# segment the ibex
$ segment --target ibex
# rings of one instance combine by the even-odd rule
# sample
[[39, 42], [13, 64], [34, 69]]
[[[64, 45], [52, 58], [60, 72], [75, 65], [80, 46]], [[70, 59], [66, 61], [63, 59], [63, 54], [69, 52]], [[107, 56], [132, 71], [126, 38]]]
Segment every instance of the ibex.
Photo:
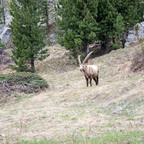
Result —
[[87, 86], [88, 88], [88, 82], [90, 78], [90, 86], [92, 86], [92, 78], [95, 82], [97, 86], [99, 82], [99, 70], [97, 66], [95, 65], [88, 65], [84, 63], [88, 60], [88, 59], [92, 52], [90, 52], [85, 58], [82, 64], [80, 58], [81, 57], [79, 54], [78, 58], [80, 69], [80, 71], [83, 72], [86, 80]]

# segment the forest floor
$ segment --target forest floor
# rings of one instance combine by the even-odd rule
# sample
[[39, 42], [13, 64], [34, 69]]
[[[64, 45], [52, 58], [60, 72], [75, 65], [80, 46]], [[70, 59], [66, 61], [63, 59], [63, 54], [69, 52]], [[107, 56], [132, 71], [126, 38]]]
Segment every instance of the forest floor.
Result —
[[[76, 137], [89, 138], [99, 137], [106, 132], [137, 132], [140, 134], [144, 134], [144, 75], [144, 71], [132, 72], [132, 65], [136, 51], [140, 49], [143, 44], [140, 44], [133, 47], [115, 50], [106, 55], [92, 59], [88, 63], [98, 65], [100, 71], [100, 79], [99, 84], [97, 87], [93, 81], [93, 87], [86, 87], [86, 83], [85, 79], [74, 59], [70, 56], [70, 52], [58, 46], [49, 47], [50, 56], [41, 62], [36, 62], [37, 72], [39, 74], [46, 80], [50, 86], [50, 88], [35, 94], [21, 94], [21, 96], [12, 99], [7, 103], [0, 105], [0, 143], [7, 143], [11, 144], [19, 142], [23, 140], [33, 140], [35, 139], [40, 140], [44, 138], [48, 140], [52, 140], [64, 142], [67, 138], [71, 139], [71, 143], [74, 143], [72, 139]], [[141, 138], [137, 134], [136, 138], [144, 142], [144, 135]], [[127, 138], [123, 143], [130, 143], [131, 138]], [[12, 72], [8, 69], [0, 72], [1, 73]]]

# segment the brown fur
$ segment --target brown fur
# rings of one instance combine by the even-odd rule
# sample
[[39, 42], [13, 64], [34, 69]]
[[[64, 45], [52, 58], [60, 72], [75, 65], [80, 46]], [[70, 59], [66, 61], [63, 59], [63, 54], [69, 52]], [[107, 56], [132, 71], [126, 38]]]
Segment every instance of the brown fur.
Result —
[[92, 86], [92, 78], [95, 82], [97, 86], [99, 83], [99, 70], [97, 66], [93, 65], [87, 65], [84, 63], [88, 58], [92, 52], [90, 53], [89, 53], [87, 57], [84, 59], [83, 64], [81, 64], [80, 57], [80, 55], [78, 58], [80, 66], [80, 72], [81, 70], [84, 74], [86, 80], [86, 84], [88, 88], [89, 79], [90, 81], [90, 86]]
[[84, 65], [84, 68], [81, 70], [84, 74], [86, 80], [87, 88], [90, 80], [90, 86], [92, 86], [92, 78], [95, 82], [97, 86], [99, 82], [99, 71], [97, 66], [91, 65]]

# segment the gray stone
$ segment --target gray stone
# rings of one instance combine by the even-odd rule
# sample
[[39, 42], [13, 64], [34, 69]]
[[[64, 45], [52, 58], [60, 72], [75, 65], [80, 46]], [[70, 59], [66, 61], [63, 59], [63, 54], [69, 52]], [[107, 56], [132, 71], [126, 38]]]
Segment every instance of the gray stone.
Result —
[[138, 32], [138, 37], [144, 39], [144, 22], [142, 22], [137, 24], [129, 31], [129, 34], [126, 40], [127, 43], [125, 45], [126, 47], [130, 46], [131, 43], [138, 43], [137, 36], [136, 35], [135, 28], [138, 24], [140, 28]]
[[3, 44], [7, 45], [11, 38], [11, 29], [9, 27], [5, 26], [1, 27], [0, 28], [0, 37]]
[[55, 38], [55, 36], [56, 35], [52, 34], [50, 36], [51, 39]]
[[125, 44], [125, 47], [129, 47], [130, 45], [129, 41], [128, 43], [127, 41]]

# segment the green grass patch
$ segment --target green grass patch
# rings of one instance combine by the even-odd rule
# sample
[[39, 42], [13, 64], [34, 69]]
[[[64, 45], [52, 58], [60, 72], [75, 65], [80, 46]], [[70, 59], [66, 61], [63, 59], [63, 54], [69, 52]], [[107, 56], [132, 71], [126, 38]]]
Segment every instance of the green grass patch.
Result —
[[109, 127], [113, 127], [115, 125], [111, 123], [110, 123], [106, 126]]
[[30, 98], [34, 96], [33, 94], [26, 94], [23, 96], [19, 96], [16, 98], [18, 101], [24, 99]]
[[44, 119], [46, 118], [50, 118], [50, 116], [44, 116], [46, 115], [40, 117]]
[[65, 118], [69, 118], [70, 116], [66, 114], [67, 115], [60, 115], [60, 117]]
[[70, 119], [74, 121], [78, 120], [78, 118], [74, 117]]
[[144, 141], [144, 133], [142, 132], [135, 131], [131, 132], [127, 131], [108, 131], [106, 132], [99, 137], [95, 138], [89, 138], [88, 136], [74, 137], [73, 136], [70, 138], [65, 139], [67, 140], [59, 141], [60, 142], [53, 140], [48, 141], [46, 138], [40, 141], [24, 141], [17, 143], [20, 144], [64, 144], [62, 143], [69, 144], [73, 143], [76, 144], [81, 144], [85, 143], [90, 144], [105, 144], [109, 143], [114, 144], [120, 143], [121, 144], [125, 143], [136, 144], [142, 144]]
[[78, 130], [81, 132], [83, 132], [87, 130], [82, 128]]

